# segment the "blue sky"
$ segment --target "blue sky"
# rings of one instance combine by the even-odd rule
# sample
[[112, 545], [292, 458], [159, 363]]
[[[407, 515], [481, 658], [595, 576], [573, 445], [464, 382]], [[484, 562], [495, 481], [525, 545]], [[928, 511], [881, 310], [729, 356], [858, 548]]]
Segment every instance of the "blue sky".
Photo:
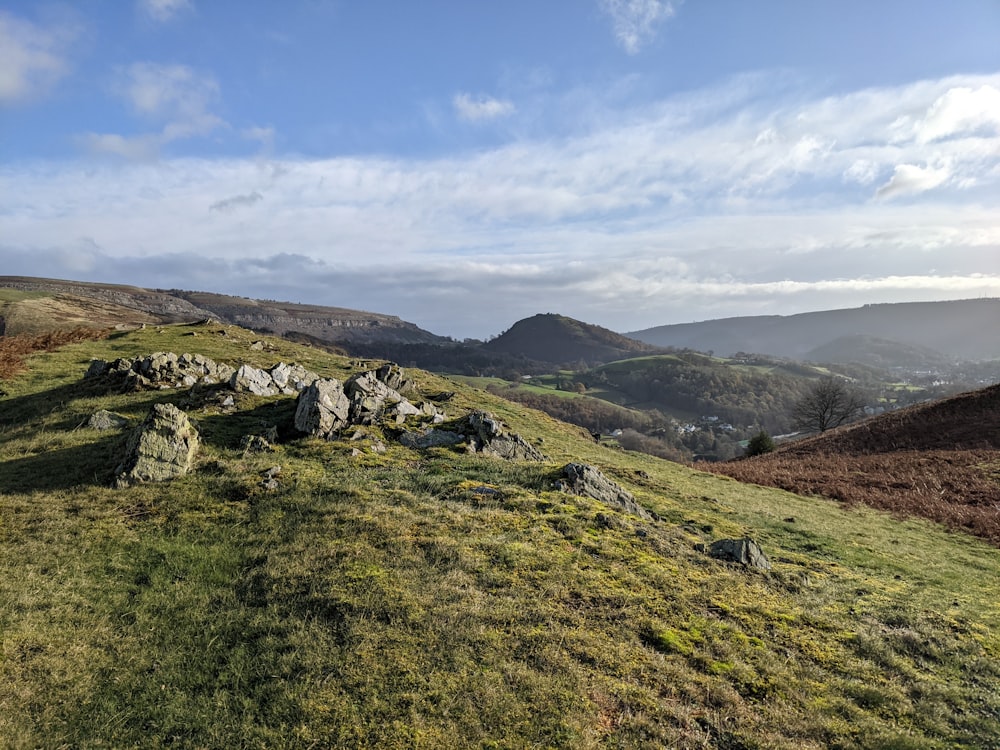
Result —
[[552, 0], [537, 2], [126, 0], [55, 3], [0, 1], [0, 273], [203, 290], [396, 313], [440, 335], [486, 337], [535, 312], [559, 312], [622, 331], [733, 315], [784, 314], [881, 302], [1000, 296], [1000, 4], [997, 0], [837, 2], [714, 0]]

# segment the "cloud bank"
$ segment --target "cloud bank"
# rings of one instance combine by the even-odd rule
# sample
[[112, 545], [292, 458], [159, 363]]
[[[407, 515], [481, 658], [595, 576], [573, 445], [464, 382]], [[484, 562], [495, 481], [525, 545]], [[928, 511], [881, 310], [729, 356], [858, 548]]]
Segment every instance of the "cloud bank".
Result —
[[[492, 149], [436, 158], [385, 157], [177, 159], [116, 163], [80, 161], [0, 167], [0, 189], [8, 198], [0, 215], [0, 256], [5, 272], [53, 276], [52, 268], [70, 268], [95, 280], [202, 289], [374, 310], [400, 315], [436, 332], [460, 337], [489, 335], [536, 311], [557, 311], [621, 330], [738, 314], [783, 313], [909, 299], [1000, 296], [1000, 135], [994, 102], [1000, 94], [1000, 75], [955, 77], [829, 96], [766, 98], [774, 79], [749, 76], [637, 109], [607, 113], [561, 139], [516, 139]], [[165, 124], [204, 122], [244, 143], [246, 133], [228, 130], [211, 119], [216, 95], [210, 80], [188, 69], [128, 68], [119, 93], [138, 115]], [[142, 146], [137, 139], [124, 139], [119, 147]], [[180, 90], [195, 92], [181, 104]]]

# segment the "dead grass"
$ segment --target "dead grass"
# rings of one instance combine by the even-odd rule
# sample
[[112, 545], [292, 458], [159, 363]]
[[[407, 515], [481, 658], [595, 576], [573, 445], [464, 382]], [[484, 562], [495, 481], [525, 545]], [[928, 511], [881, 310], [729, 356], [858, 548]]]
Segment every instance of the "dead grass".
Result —
[[66, 345], [86, 341], [103, 339], [109, 335], [112, 329], [94, 329], [83, 327], [79, 327], [69, 330], [59, 330], [36, 335], [21, 335], [10, 337], [0, 337], [0, 380], [9, 379], [25, 370], [24, 359], [29, 355], [40, 352], [52, 352]]
[[1000, 386], [993, 386], [945, 400], [892, 413], [784, 447], [773, 453], [704, 468], [746, 482], [783, 489], [799, 494], [819, 495], [851, 504], [863, 504], [899, 515], [923, 517], [955, 529], [974, 534], [1000, 547]]

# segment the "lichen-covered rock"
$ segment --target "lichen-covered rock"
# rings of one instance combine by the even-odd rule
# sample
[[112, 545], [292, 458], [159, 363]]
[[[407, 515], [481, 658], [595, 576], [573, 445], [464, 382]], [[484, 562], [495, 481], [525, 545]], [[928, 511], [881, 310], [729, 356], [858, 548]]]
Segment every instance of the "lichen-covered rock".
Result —
[[318, 379], [302, 391], [298, 398], [294, 420], [295, 427], [300, 432], [329, 439], [334, 436], [349, 423], [350, 403], [340, 382], [334, 379]]
[[460, 430], [467, 438], [470, 452], [494, 456], [510, 460], [526, 460], [539, 461], [544, 460], [544, 456], [518, 434], [507, 430], [504, 423], [488, 412], [480, 411], [473, 411], [462, 421]]
[[191, 470], [200, 442], [198, 434], [185, 413], [172, 404], [155, 404], [143, 422], [131, 435], [127, 444], [125, 458], [116, 471], [116, 487], [126, 487], [136, 483], [164, 481], [187, 473]]
[[248, 392], [260, 396], [270, 396], [277, 395], [280, 391], [267, 371], [244, 364], [238, 368], [229, 381], [230, 389], [239, 392]]
[[592, 498], [607, 505], [618, 508], [647, 520], [653, 520], [653, 515], [637, 503], [633, 495], [608, 478], [594, 466], [572, 462], [563, 467], [562, 477], [556, 484], [563, 491]]
[[320, 378], [317, 374], [307, 370], [300, 365], [294, 363], [290, 365], [280, 362], [272, 367], [268, 372], [275, 386], [287, 395], [296, 395]]
[[350, 401], [350, 414], [349, 419], [352, 424], [371, 425], [382, 421], [383, 416], [388, 408], [406, 401], [403, 396], [378, 378], [377, 371], [372, 370], [361, 373], [351, 377], [344, 385], [344, 390]]
[[122, 416], [103, 409], [94, 413], [89, 419], [87, 423], [88, 427], [95, 430], [102, 431], [121, 429], [128, 425], [128, 420]]
[[771, 569], [771, 565], [768, 559], [759, 546], [751, 537], [741, 539], [722, 539], [712, 543], [709, 549], [709, 554], [714, 558], [739, 563], [746, 567], [767, 571]]

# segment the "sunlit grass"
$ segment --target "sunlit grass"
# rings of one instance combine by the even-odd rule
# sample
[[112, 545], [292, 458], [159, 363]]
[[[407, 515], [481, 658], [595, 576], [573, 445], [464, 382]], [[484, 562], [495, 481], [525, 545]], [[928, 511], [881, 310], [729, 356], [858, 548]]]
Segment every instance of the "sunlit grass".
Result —
[[[262, 421], [288, 420], [291, 398], [242, 398], [234, 415], [182, 392], [106, 393], [81, 379], [92, 356], [108, 359], [162, 350], [198, 352], [229, 363], [295, 361], [324, 374], [343, 378], [351, 369], [349, 361], [269, 338], [273, 351], [250, 351], [255, 334], [218, 326], [147, 329], [34, 357], [0, 402], [0, 739], [9, 747], [728, 747], [732, 748], [975, 747], [1000, 743], [1000, 554], [994, 547], [938, 527], [736, 482], [652, 458], [600, 447], [581, 430], [510, 402], [430, 374], [412, 372], [423, 392], [456, 391], [446, 409], [488, 408], [548, 455], [544, 464], [512, 464], [444, 449], [411, 451], [386, 438], [388, 453], [352, 455], [351, 444], [288, 438], [271, 454], [244, 455], [238, 436]], [[107, 487], [118, 438], [78, 426], [98, 407], [138, 420], [158, 398], [183, 403], [207, 435], [197, 472], [172, 482], [117, 491]], [[597, 464], [661, 519], [650, 523], [552, 488], [559, 469], [569, 459]], [[751, 573], [710, 559], [697, 545], [748, 534], [759, 541], [775, 566], [771, 574]], [[262, 470], [281, 465], [281, 488], [270, 493], [258, 485]]]

